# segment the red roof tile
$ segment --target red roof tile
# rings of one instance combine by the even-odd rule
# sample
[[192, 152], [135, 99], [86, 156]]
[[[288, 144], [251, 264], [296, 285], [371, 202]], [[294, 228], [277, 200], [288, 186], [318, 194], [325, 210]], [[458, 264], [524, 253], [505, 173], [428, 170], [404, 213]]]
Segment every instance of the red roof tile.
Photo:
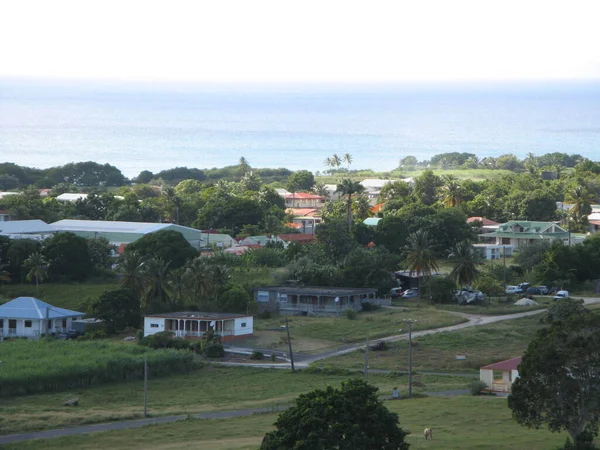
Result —
[[522, 357], [518, 357], [495, 363], [485, 366], [481, 367], [481, 369], [488, 370], [501, 370], [505, 371], [512, 370], [516, 370], [521, 362]]
[[381, 210], [385, 204], [386, 203], [379, 203], [371, 208], [371, 212], [374, 214], [375, 214]]
[[483, 226], [498, 225], [500, 225], [500, 223], [494, 221], [483, 217], [471, 217], [467, 219], [467, 223], [477, 222], [481, 222]]
[[317, 209], [313, 208], [288, 208], [286, 212], [288, 212], [294, 215], [295, 216], [311, 216], [317, 213], [318, 211]]

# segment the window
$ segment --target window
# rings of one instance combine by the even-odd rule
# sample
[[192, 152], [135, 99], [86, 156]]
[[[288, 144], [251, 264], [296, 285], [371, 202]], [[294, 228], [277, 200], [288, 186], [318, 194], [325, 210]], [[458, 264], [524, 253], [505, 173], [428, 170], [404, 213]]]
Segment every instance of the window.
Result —
[[25, 320], [24, 323], [24, 327], [27, 328], [31, 328], [32, 326], [32, 321], [30, 320]]
[[257, 294], [257, 301], [260, 302], [268, 302], [269, 300], [269, 292], [267, 291], [258, 291]]
[[242, 322], [241, 325], [242, 328], [245, 328], [246, 326], [246, 322]]
[[62, 321], [62, 328], [66, 328], [67, 326], [67, 321], [68, 320], [64, 319]]
[[158, 328], [159, 326], [159, 324], [157, 323], [151, 323], [150, 326], [152, 328]]
[[0, 319], [0, 330], [1, 332], [4, 326], [4, 324], [3, 319]]
[[279, 297], [279, 302], [286, 302], [288, 301], [287, 294], [280, 294]]

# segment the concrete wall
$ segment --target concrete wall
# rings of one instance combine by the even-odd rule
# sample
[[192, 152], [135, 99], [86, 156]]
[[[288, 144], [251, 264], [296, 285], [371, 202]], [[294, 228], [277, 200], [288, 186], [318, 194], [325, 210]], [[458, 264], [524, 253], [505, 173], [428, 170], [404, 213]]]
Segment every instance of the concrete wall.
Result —
[[[235, 336], [240, 336], [249, 335], [253, 334], [253, 317], [249, 316], [247, 317], [234, 319], [234, 327], [233, 331]], [[245, 324], [245, 326], [241, 325]]]
[[[144, 336], [146, 336], [154, 334], [165, 331], [165, 319], [157, 317], [144, 317]], [[158, 326], [151, 326], [156, 325]]]

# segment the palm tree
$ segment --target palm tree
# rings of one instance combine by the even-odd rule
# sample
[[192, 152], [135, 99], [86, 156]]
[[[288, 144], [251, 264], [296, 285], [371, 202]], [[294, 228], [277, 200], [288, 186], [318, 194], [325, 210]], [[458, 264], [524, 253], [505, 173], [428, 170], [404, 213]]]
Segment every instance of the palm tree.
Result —
[[142, 297], [142, 305], [144, 309], [156, 309], [156, 305], [168, 303], [170, 299], [168, 279], [169, 279], [169, 268], [170, 262], [159, 258], [150, 258], [145, 263], [143, 267], [144, 289]]
[[242, 173], [245, 173], [251, 170], [251, 167], [248, 161], [244, 156], [240, 157], [238, 165], [240, 168]]
[[360, 220], [364, 220], [372, 215], [371, 211], [372, 207], [368, 199], [365, 195], [360, 195], [356, 197], [356, 198], [353, 204], [353, 212], [354, 216]]
[[436, 255], [435, 246], [431, 240], [427, 230], [419, 230], [407, 236], [407, 244], [403, 247], [404, 262], [411, 274], [416, 273], [418, 277], [429, 278], [433, 272], [438, 270]]
[[444, 183], [441, 189], [442, 193], [442, 204], [446, 207], [453, 208], [459, 206], [462, 202], [462, 189], [460, 184], [458, 180], [455, 176], [451, 175], [446, 175], [442, 178]]
[[119, 258], [117, 270], [121, 277], [121, 285], [132, 290], [136, 296], [140, 297], [144, 289], [144, 276], [143, 269], [145, 260], [137, 251], [130, 251], [122, 254]]
[[350, 230], [353, 222], [352, 209], [352, 195], [363, 193], [365, 189], [360, 183], [347, 178], [341, 180], [336, 189], [335, 193], [339, 193], [343, 196], [346, 196], [347, 208], [347, 216], [348, 230]]
[[196, 301], [200, 300], [198, 296], [201, 298], [207, 295], [210, 291], [210, 287], [211, 283], [210, 278], [210, 263], [206, 257], [198, 256], [189, 262], [186, 266], [187, 287], [192, 296]]
[[169, 186], [164, 189], [163, 193], [163, 197], [166, 202], [167, 206], [167, 211], [172, 221], [177, 224], [180, 222], [180, 211], [182, 203], [180, 198], [177, 194], [174, 188]]
[[172, 301], [179, 306], [183, 306], [185, 302], [188, 297], [187, 280], [186, 267], [180, 267], [180, 268], [170, 271], [167, 283], [167, 288], [168, 294]]
[[449, 258], [452, 262], [454, 266], [449, 276], [458, 286], [470, 286], [478, 276], [480, 271], [479, 271], [478, 267], [481, 263], [481, 257], [475, 250], [470, 242], [466, 241], [463, 241], [456, 244], [449, 253]]
[[342, 157], [343, 162], [347, 163], [348, 167], [348, 171], [349, 170], [351, 163], [352, 165], [353, 159], [353, 158], [351, 154], [347, 153]]
[[331, 158], [332, 165], [336, 168], [340, 168], [339, 167], [342, 163], [342, 158], [340, 157], [336, 154], [333, 154]]
[[595, 196], [585, 185], [580, 185], [566, 193], [565, 198], [567, 202], [573, 203], [573, 207], [571, 209], [570, 214], [577, 227], [584, 228], [587, 217], [592, 211], [591, 205], [595, 200]]
[[44, 257], [39, 252], [34, 252], [24, 261], [24, 265], [29, 271], [26, 277], [28, 281], [35, 279], [36, 285], [36, 289], [40, 290], [39, 289], [39, 283], [44, 281], [48, 275], [47, 269], [48, 263]]

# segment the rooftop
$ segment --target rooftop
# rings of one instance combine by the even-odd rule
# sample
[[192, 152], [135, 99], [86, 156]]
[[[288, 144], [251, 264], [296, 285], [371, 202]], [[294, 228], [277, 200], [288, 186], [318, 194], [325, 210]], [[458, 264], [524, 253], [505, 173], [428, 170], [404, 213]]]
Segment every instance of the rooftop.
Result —
[[287, 294], [299, 294], [322, 295], [327, 296], [354, 295], [364, 293], [373, 293], [378, 289], [374, 288], [356, 288], [340, 287], [296, 286], [270, 286], [268, 287], [263, 287], [255, 288], [254, 291], [274, 291]]
[[25, 234], [38, 234], [45, 233], [50, 234], [56, 232], [50, 225], [39, 219], [27, 220], [5, 221], [0, 222], [0, 235]]
[[36, 298], [30, 297], [19, 297], [4, 304], [0, 305], [0, 318], [19, 319], [53, 319], [80, 316], [84, 316], [85, 313], [70, 310], [53, 306]]
[[175, 224], [167, 223], [128, 222], [114, 221], [88, 220], [83, 220], [65, 219], [49, 224], [53, 231], [72, 231], [103, 232], [136, 233], [145, 234], [171, 228], [181, 228], [195, 231], [199, 233], [202, 231], [191, 228]]
[[300, 192], [295, 192], [297, 193], [292, 193], [286, 194], [282, 197], [287, 200], [292, 199], [296, 200], [305, 199], [324, 200], [327, 198], [326, 197], [318, 195], [312, 193]]
[[516, 357], [511, 359], [491, 364], [481, 367], [481, 369], [486, 370], [502, 370], [506, 371], [511, 370], [516, 370], [521, 363], [522, 357]]
[[470, 217], [467, 219], [467, 223], [480, 222], [481, 222], [483, 226], [497, 225], [501, 224], [490, 219], [488, 219], [484, 217]]
[[249, 317], [252, 315], [248, 315], [229, 313], [206, 312], [188, 311], [182, 312], [175, 312], [147, 315], [144, 317], [171, 318], [189, 319], [206, 320], [222, 320], [226, 319], [239, 318]]

